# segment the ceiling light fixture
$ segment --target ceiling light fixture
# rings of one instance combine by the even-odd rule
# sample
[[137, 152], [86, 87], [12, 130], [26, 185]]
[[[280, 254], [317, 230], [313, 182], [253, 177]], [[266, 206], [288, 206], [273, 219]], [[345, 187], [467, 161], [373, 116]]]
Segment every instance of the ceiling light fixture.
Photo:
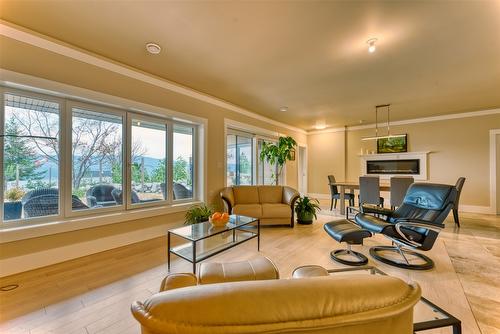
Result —
[[320, 130], [324, 129], [326, 128], [326, 124], [324, 120], [318, 120], [315, 125], [315, 129]]
[[[376, 117], [375, 130], [375, 136], [362, 138], [363, 141], [390, 138], [398, 138], [403, 137], [406, 135], [404, 134], [399, 134], [391, 135], [390, 132], [390, 104], [385, 104], [383, 105], [377, 105], [375, 108]], [[387, 135], [379, 136], [378, 133], [378, 109], [381, 108], [386, 108], [387, 112]]]
[[284, 106], [280, 107], [279, 111], [283, 112], [287, 112], [288, 111], [288, 107]]
[[369, 45], [368, 50], [369, 53], [374, 53], [376, 50], [376, 45], [375, 45], [378, 39], [376, 38], [372, 38], [366, 41], [368, 42], [365, 42]]
[[154, 43], [147, 43], [146, 46], [146, 50], [151, 54], [156, 55], [160, 53], [161, 52], [161, 48], [158, 44]]

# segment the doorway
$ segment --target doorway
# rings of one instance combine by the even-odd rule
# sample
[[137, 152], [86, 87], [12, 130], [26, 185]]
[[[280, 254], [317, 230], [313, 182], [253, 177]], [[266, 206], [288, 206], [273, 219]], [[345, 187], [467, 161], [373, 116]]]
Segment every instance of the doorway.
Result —
[[300, 146], [299, 144], [298, 149], [298, 169], [297, 167], [298, 173], [298, 190], [301, 195], [306, 195], [307, 193], [307, 147], [305, 146]]

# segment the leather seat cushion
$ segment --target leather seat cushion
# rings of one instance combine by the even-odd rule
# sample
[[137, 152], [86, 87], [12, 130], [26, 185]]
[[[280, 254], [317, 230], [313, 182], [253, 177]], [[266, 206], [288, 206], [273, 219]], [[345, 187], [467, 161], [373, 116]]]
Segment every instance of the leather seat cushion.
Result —
[[238, 204], [233, 207], [232, 214], [241, 215], [257, 218], [261, 218], [263, 217], [262, 206], [261, 204]]
[[347, 220], [338, 221], [327, 223], [324, 226], [325, 231], [334, 239], [339, 242], [345, 242], [355, 244], [361, 244], [364, 238], [371, 237], [371, 233], [367, 230], [362, 228]]
[[[381, 233], [390, 237], [398, 239], [402, 239], [395, 227], [395, 224], [387, 222], [383, 220], [373, 216], [365, 214], [357, 214], [355, 218], [357, 224], [366, 229], [372, 232], [377, 233]], [[425, 234], [427, 230], [420, 228], [402, 228], [403, 233], [411, 240], [418, 242], [422, 242], [425, 238]]]
[[254, 186], [234, 186], [233, 189], [235, 204], [256, 204], [260, 203], [259, 198], [258, 187]]
[[259, 197], [260, 203], [272, 203], [276, 204], [278, 203], [282, 203], [283, 199], [283, 187], [279, 186], [258, 186]]
[[242, 261], [226, 263], [208, 262], [200, 264], [199, 283], [202, 284], [210, 284], [226, 282], [278, 279], [279, 275], [278, 271], [273, 263], [267, 258], [263, 256], [260, 256], [253, 259]]
[[269, 204], [266, 203], [262, 204], [262, 217], [267, 218], [290, 218], [292, 213], [291, 210], [290, 206], [285, 204]]

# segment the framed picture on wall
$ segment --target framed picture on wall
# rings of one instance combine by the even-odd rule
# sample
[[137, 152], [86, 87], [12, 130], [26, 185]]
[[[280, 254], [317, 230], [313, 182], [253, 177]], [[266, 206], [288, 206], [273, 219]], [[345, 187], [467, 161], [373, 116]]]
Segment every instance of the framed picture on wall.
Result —
[[377, 139], [377, 153], [394, 153], [407, 152], [407, 134], [403, 135], [405, 136], [390, 138], [383, 138]]
[[295, 156], [295, 149], [292, 149], [290, 152], [290, 159], [288, 160], [292, 161], [295, 161], [296, 157]]

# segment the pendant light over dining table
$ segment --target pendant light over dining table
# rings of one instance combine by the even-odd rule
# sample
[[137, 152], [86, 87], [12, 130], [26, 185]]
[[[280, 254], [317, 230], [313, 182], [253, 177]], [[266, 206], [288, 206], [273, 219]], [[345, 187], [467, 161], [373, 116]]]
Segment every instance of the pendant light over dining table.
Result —
[[[382, 104], [384, 105], [379, 105], [375, 106], [375, 122], [376, 120], [375, 127], [375, 136], [361, 138], [364, 141], [381, 139], [390, 138], [399, 138], [407, 136], [404, 134], [391, 134], [390, 131], [390, 104]], [[378, 123], [378, 110], [381, 108], [386, 108], [387, 112], [387, 133], [388, 134], [379, 136], [378, 131], [379, 130]]]

